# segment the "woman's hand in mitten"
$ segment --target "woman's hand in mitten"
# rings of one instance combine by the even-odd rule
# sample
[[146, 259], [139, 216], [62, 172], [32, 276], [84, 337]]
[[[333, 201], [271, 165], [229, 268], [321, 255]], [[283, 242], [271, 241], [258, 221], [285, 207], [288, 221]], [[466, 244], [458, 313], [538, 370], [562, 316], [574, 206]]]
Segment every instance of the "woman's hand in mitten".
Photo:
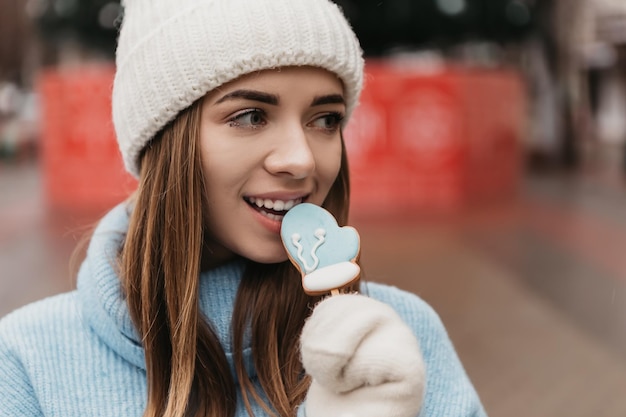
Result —
[[423, 362], [418, 342], [411, 330], [391, 307], [379, 301], [358, 294], [347, 294], [329, 297], [318, 304], [304, 326], [301, 337], [302, 360], [305, 370], [313, 379], [307, 395], [305, 408], [307, 417], [417, 417], [422, 402], [425, 375]]

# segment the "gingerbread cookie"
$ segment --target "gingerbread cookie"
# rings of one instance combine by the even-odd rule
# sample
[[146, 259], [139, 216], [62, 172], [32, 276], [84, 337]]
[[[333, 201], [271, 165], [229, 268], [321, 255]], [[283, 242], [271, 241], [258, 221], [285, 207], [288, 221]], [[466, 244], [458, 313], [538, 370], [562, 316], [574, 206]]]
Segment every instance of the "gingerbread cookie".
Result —
[[334, 217], [327, 211], [321, 207], [308, 203], [304, 203], [296, 206], [288, 211], [282, 220], [281, 233], [282, 242], [292, 263], [296, 266], [302, 275], [302, 283], [304, 291], [310, 295], [319, 295], [330, 292], [335, 293], [340, 289], [349, 285], [358, 279], [360, 275], [360, 268], [357, 263], [360, 250], [360, 241], [358, 233], [354, 228], [349, 226], [339, 227]]

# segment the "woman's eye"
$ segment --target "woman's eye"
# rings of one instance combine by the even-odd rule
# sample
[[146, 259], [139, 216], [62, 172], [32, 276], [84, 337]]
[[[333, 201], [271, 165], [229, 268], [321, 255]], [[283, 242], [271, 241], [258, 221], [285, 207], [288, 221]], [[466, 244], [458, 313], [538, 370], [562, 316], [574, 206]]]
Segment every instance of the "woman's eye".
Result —
[[332, 132], [336, 131], [340, 126], [343, 120], [344, 116], [339, 113], [330, 113], [322, 116], [316, 119], [311, 123], [313, 127], [327, 131]]
[[242, 112], [229, 119], [228, 123], [230, 127], [257, 128], [266, 124], [265, 116], [262, 110], [258, 109], [250, 109]]

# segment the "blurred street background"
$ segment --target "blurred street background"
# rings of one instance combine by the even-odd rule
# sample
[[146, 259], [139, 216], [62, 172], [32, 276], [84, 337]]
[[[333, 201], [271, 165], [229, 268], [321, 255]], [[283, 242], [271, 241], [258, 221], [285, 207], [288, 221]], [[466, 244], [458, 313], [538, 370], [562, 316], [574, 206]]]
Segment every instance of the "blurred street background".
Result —
[[[360, 106], [345, 133], [353, 182], [351, 222], [362, 234], [362, 263], [368, 280], [390, 283], [420, 295], [438, 311], [491, 417], [625, 417], [626, 408], [626, 0], [338, 0], [360, 38], [367, 57], [367, 80]], [[77, 257], [72, 256], [83, 235], [111, 207], [131, 192], [136, 183], [123, 172], [110, 119], [110, 99], [116, 31], [121, 18], [120, 2], [108, 0], [1, 0], [0, 5], [0, 317], [31, 301], [74, 288]]]

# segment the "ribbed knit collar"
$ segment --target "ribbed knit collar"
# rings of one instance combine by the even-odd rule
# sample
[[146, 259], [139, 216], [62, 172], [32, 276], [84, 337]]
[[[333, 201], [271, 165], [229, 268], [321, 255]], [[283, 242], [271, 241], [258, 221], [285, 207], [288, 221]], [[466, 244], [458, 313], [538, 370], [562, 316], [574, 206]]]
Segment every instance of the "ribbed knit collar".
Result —
[[[85, 260], [81, 266], [78, 277], [78, 292], [85, 321], [111, 349], [136, 366], [145, 369], [145, 360], [139, 337], [130, 317], [127, 305], [122, 295], [120, 281], [115, 268], [117, 254], [127, 231], [129, 219], [128, 207], [122, 203], [109, 212], [100, 222], [95, 231], [90, 243]], [[230, 337], [230, 323], [236, 294], [245, 266], [245, 260], [240, 259], [201, 274], [200, 279], [200, 308], [209, 319], [217, 333], [232, 368], [232, 353]], [[245, 365], [251, 376], [257, 375], [252, 366], [251, 351], [249, 347], [244, 350]]]

